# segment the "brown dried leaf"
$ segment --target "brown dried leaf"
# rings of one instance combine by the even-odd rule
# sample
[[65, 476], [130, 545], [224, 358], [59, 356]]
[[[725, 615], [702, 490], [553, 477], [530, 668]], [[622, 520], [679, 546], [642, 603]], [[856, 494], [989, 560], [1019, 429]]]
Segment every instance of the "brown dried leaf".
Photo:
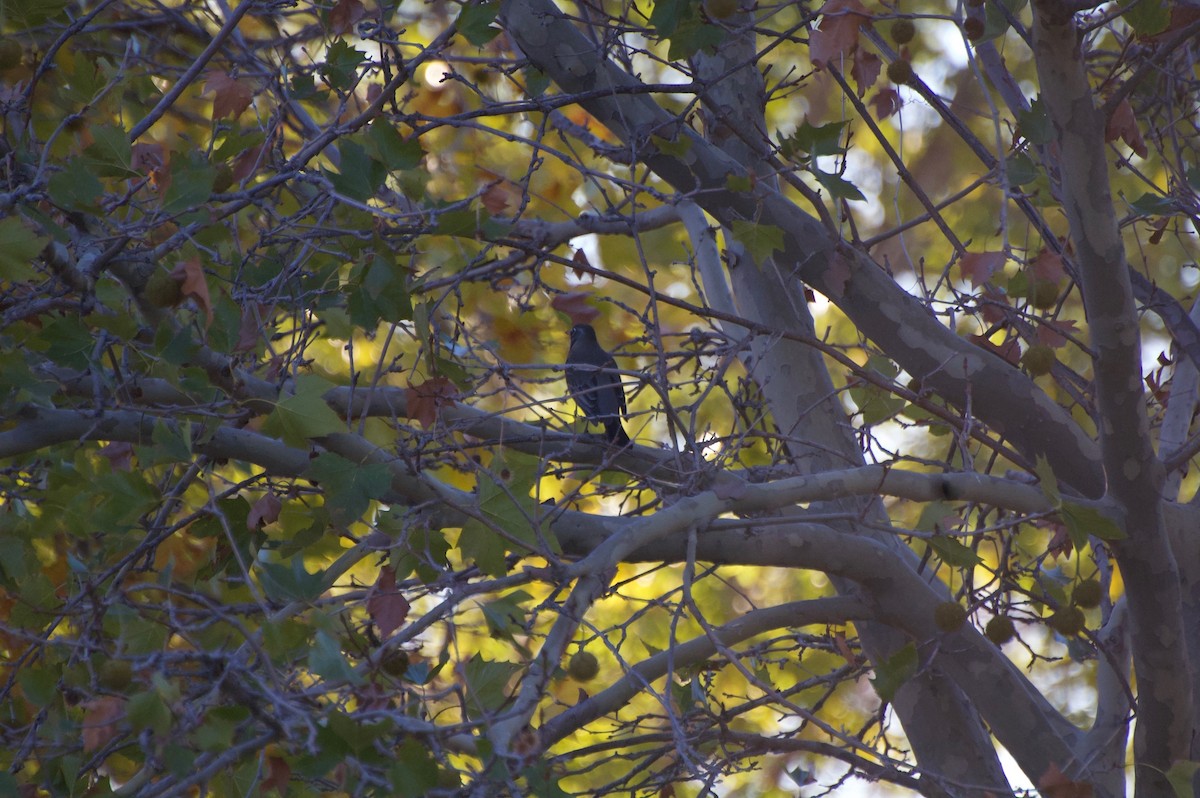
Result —
[[1029, 265], [1029, 269], [1038, 280], [1056, 283], [1066, 275], [1062, 256], [1050, 250], [1043, 248]]
[[340, 36], [354, 32], [356, 24], [366, 16], [366, 11], [360, 0], [339, 0], [329, 14], [329, 22], [331, 31], [335, 34]]
[[229, 73], [222, 71], [212, 71], [207, 74], [204, 93], [214, 93], [212, 117], [215, 121], [226, 117], [235, 118], [243, 112], [249, 105], [253, 96], [253, 91], [250, 85], [243, 81], [232, 77]]
[[973, 253], [969, 252], [963, 255], [960, 264], [961, 273], [971, 281], [973, 288], [977, 288], [990, 280], [995, 272], [1003, 267], [1007, 259], [1006, 253], [999, 251], [988, 251], [990, 252]]
[[436, 377], [418, 385], [410, 384], [406, 391], [406, 404], [409, 418], [418, 421], [424, 428], [429, 428], [436, 422], [438, 407], [453, 406], [455, 399], [459, 394], [453, 382], [445, 377]]
[[1091, 798], [1093, 794], [1092, 784], [1070, 780], [1056, 765], [1052, 764], [1039, 779], [1038, 788], [1044, 798]]
[[119, 731], [118, 724], [124, 715], [125, 699], [117, 696], [104, 696], [86, 701], [83, 706], [84, 712], [82, 727], [83, 750], [88, 753], [102, 748], [117, 736]]
[[273, 494], [268, 493], [257, 500], [253, 505], [247, 517], [246, 524], [248, 530], [253, 531], [265, 525], [272, 523], [278, 519], [281, 508], [281, 501]]
[[882, 61], [875, 53], [862, 49], [857, 49], [854, 56], [851, 74], [857, 85], [857, 93], [859, 98], [864, 97], [866, 93], [875, 83], [881, 71]]
[[1138, 127], [1133, 110], [1127, 99], [1123, 99], [1114, 110], [1107, 123], [1105, 134], [1105, 139], [1108, 143], [1118, 139], [1123, 141], [1139, 156], [1143, 158], [1147, 157], [1148, 150]]
[[877, 120], [883, 120], [898, 112], [903, 104], [901, 97], [895, 88], [888, 87], [878, 91], [868, 103], [873, 109]]
[[373, 592], [367, 603], [368, 613], [376, 624], [382, 637], [389, 637], [404, 624], [411, 604], [396, 588], [396, 571], [390, 567], [383, 567]]
[[193, 299], [206, 315], [208, 324], [211, 325], [213, 318], [212, 304], [203, 268], [199, 258], [191, 258], [178, 264], [171, 272], [171, 277], [181, 282], [181, 292], [184, 297]]
[[871, 17], [859, 0], [828, 0], [820, 9], [821, 19], [818, 29], [814, 30], [810, 38], [810, 59], [816, 69], [822, 69], [829, 63], [842, 64], [846, 58], [852, 58], [857, 48], [860, 29], [871, 22]]
[[551, 305], [554, 309], [566, 314], [573, 324], [587, 324], [592, 322], [600, 315], [598, 310], [589, 304], [591, 294], [583, 292], [570, 292], [557, 295], [551, 300]]
[[1045, 320], [1038, 326], [1037, 333], [1038, 342], [1053, 348], [1060, 348], [1068, 342], [1068, 336], [1077, 333], [1075, 320]]

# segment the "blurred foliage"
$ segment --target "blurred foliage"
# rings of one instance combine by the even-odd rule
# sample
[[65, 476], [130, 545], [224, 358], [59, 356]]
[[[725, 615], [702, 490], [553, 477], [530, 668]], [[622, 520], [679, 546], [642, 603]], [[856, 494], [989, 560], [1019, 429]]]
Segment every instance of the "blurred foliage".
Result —
[[[778, 430], [705, 302], [688, 237], [675, 223], [625, 224], [671, 204], [667, 185], [615, 157], [616, 139], [509, 48], [495, 2], [264, 3], [10, 2], [1, 7], [0, 429], [15, 452], [0, 469], [0, 792], [27, 795], [249, 795], [449, 795], [462, 786], [535, 795], [698, 789], [695, 779], [723, 777], [728, 794], [791, 795], [813, 761], [803, 754], [768, 758], [723, 747], [725, 730], [825, 741], [832, 727], [882, 742], [885, 731], [852, 627], [766, 633], [742, 644], [740, 658], [687, 666], [522, 767], [493, 755], [482, 732], [504, 710], [564, 604], [563, 551], [550, 526], [558, 507], [629, 517], [653, 512], [661, 498], [652, 484], [617, 469], [525, 455], [447, 415], [459, 401], [480, 412], [553, 430], [586, 432], [561, 394], [567, 330], [581, 306], [629, 373], [631, 432], [640, 443], [696, 452], [722, 466], [767, 474], [784, 461]], [[954, 7], [922, 0], [902, 7], [916, 25], [903, 57], [1003, 165], [989, 170], [908, 86], [898, 89], [901, 112], [876, 122], [912, 179], [907, 183], [828, 72], [813, 73], [806, 32], [818, 9], [800, 3], [757, 7], [765, 44], [757, 67], [768, 75], [767, 134], [819, 204], [853, 240], [963, 334], [1027, 349], [1048, 327], [1055, 360], [1038, 384], [1088, 419], [1081, 302], [1068, 276], [1054, 274], [1052, 303], [1029, 287], [1034, 262], [1050, 243], [1014, 206], [1019, 197], [1039, 207], [1055, 236], [1066, 232], [1038, 149], [1046, 122], [1036, 104], [1020, 119], [992, 111]], [[624, 564], [547, 681], [540, 716], [554, 717], [656, 654], [760, 606], [830, 594], [828, 581], [778, 569]], [[1071, 580], [1095, 577], [1084, 532], [1068, 536], [1055, 519], [1023, 519], [978, 506], [897, 504], [889, 509], [982, 627], [991, 614], [1012, 614], [1038, 666], [1067, 650], [1038, 621], [1069, 600]], [[1135, 266], [1176, 297], [1197, 282], [1187, 203], [1200, 189], [1196, 138], [1149, 81], [1130, 96], [1149, 153], [1120, 160], [1112, 176]], [[871, 456], [921, 469], [964, 464], [939, 405], [814, 296], [835, 384]], [[678, 0], [641, 6], [604, 2], [593, 10], [628, 28], [623, 54], [646, 82], [682, 82], [686, 58], [723, 40], [729, 7]], [[1167, 5], [1142, 3], [1090, 31], [1098, 83], [1124, 70], [1122, 44], [1168, 25]], [[1004, 58], [1016, 84], [1036, 85], [1023, 36], [987, 3], [984, 39], [1013, 43]], [[984, 287], [960, 269], [964, 250], [1005, 254]], [[769, 254], [779, 231], [748, 222], [730, 233], [753, 254]], [[873, 676], [892, 691], [916, 667], [907, 649]], [[959, 247], [930, 219], [911, 185], [931, 187]], [[564, 670], [577, 650], [594, 653], [600, 673], [585, 685]], [[408, 415], [352, 403], [383, 388], [405, 398]], [[891, 60], [893, 45], [864, 27], [861, 45]], [[394, 462], [431, 481], [397, 489]], [[1028, 325], [998, 325], [981, 296]], [[821, 715], [782, 718], [772, 697]], [[900, 12], [874, 3], [865, 10], [881, 26]], [[590, 233], [582, 217], [613, 221], [612, 232]], [[1038, 565], [1052, 552], [1063, 555], [1052, 579]], [[662, 104], [685, 111], [685, 95], [660, 92]], [[445, 525], [439, 502], [468, 517]], [[859, 96], [897, 90], [882, 78]]]

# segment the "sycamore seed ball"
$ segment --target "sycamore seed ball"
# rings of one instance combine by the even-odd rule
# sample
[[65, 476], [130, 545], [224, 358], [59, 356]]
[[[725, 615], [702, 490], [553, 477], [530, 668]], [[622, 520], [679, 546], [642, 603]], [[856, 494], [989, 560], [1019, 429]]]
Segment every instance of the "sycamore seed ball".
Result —
[[1007, 616], [995, 616], [988, 621], [985, 630], [985, 634], [990, 641], [997, 645], [1001, 645], [1010, 640], [1015, 636], [1015, 629], [1013, 621]]
[[906, 59], [897, 59], [889, 64], [886, 71], [888, 79], [893, 83], [899, 85], [903, 85], [911, 83], [915, 77], [915, 73], [910, 62]]
[[1077, 607], [1088, 609], [1098, 607], [1102, 598], [1102, 588], [1099, 582], [1094, 579], [1088, 579], [1082, 581], [1074, 587], [1072, 594], [1072, 601]]
[[567, 671], [568, 675], [577, 681], [589, 681], [598, 674], [599, 666], [597, 658], [591, 653], [587, 651], [578, 651], [571, 659], [568, 664]]
[[915, 32], [915, 26], [912, 20], [908, 19], [899, 19], [892, 23], [890, 30], [890, 36], [894, 43], [903, 45], [909, 42], [914, 38]]
[[1038, 344], [1029, 348], [1021, 358], [1021, 364], [1031, 376], [1038, 377], [1049, 373], [1056, 361], [1053, 350], [1049, 346], [1042, 344]]
[[1047, 620], [1047, 624], [1052, 629], [1065, 637], [1070, 637], [1078, 634], [1086, 628], [1086, 621], [1083, 611], [1074, 605], [1057, 611]]
[[946, 632], [956, 631], [963, 626], [967, 618], [967, 610], [956, 602], [948, 601], [939, 604], [934, 611], [934, 620], [939, 629]]

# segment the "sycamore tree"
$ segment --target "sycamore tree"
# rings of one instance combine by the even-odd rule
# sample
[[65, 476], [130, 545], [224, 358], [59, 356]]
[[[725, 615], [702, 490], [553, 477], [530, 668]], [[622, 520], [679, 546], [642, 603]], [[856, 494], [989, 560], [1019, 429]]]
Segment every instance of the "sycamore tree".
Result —
[[[561, 2], [6, 0], [0, 17], [0, 788], [15, 795], [808, 795], [1049, 796], [1190, 795], [1199, 760], [1200, 520], [1195, 473], [1200, 313], [1191, 314], [1200, 212], [1200, 10], [1184, 0], [1099, 5], [1058, 0], [917, 0]], [[630, 447], [611, 446], [563, 394], [567, 331], [590, 322], [627, 388]]]

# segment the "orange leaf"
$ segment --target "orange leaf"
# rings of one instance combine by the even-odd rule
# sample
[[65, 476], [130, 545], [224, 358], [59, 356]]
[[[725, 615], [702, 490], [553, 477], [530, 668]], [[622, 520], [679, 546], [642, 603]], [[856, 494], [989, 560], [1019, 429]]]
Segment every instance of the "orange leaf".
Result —
[[1065, 776], [1057, 766], [1052, 764], [1043, 775], [1039, 778], [1038, 787], [1044, 798], [1090, 798], [1093, 794], [1093, 787], [1089, 783], [1074, 781]]
[[1067, 336], [1076, 333], [1076, 322], [1072, 320], [1045, 320], [1038, 326], [1037, 334], [1038, 342], [1056, 349], [1065, 345], [1068, 340]]
[[406, 391], [406, 401], [408, 417], [417, 421], [425, 428], [431, 427], [436, 421], [438, 407], [452, 406], [459, 393], [452, 381], [444, 377], [438, 377], [417, 385], [410, 384]]
[[83, 750], [88, 753], [102, 748], [118, 735], [118, 723], [124, 714], [125, 699], [115, 696], [103, 696], [85, 702], [82, 729]]
[[227, 117], [235, 118], [243, 112], [249, 105], [253, 96], [252, 88], [245, 82], [234, 78], [224, 71], [215, 71], [207, 73], [204, 93], [214, 93], [212, 118], [216, 120]]
[[209, 325], [213, 320], [213, 313], [211, 300], [202, 265], [198, 258], [192, 258], [178, 264], [171, 272], [171, 276], [181, 282], [181, 291], [183, 296], [192, 298], [205, 313]]

